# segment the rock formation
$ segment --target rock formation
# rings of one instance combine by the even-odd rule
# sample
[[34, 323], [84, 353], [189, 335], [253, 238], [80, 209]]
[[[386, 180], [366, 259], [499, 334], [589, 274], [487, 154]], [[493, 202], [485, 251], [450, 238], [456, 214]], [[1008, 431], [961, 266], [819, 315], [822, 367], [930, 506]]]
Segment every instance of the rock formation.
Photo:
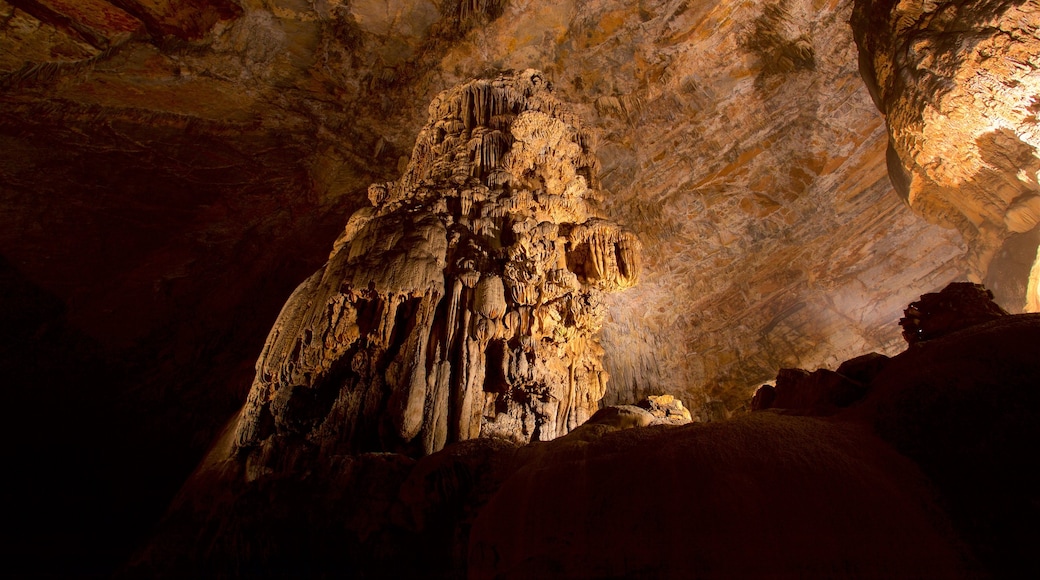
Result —
[[[280, 574], [296, 577], [427, 578], [777, 578], [1015, 578], [1036, 576], [1040, 477], [1030, 462], [1040, 438], [1040, 369], [1034, 347], [1040, 339], [1040, 314], [1002, 315], [914, 345], [892, 358], [870, 354], [846, 361], [837, 370], [777, 377], [785, 407], [706, 424], [675, 425], [638, 406], [606, 407], [564, 437], [521, 445], [495, 437], [461, 441], [418, 460], [394, 453], [327, 455], [304, 470], [245, 480], [205, 465], [188, 483], [152, 541], [124, 573], [129, 578], [178, 578], [205, 572], [222, 578]], [[857, 387], [855, 400], [831, 398], [840, 380]], [[664, 397], [642, 404], [673, 408]]]
[[[780, 369], [774, 385], [764, 385], [755, 392], [750, 405], [750, 410], [780, 409], [787, 413], [815, 415], [831, 415], [858, 402], [865, 397], [872, 382], [889, 365], [890, 357], [877, 353], [870, 353], [843, 362], [836, 370], [820, 369], [811, 372], [801, 369]], [[906, 344], [910, 347], [1007, 316], [1007, 312], [993, 301], [993, 294], [982, 285], [964, 282], [953, 282], [939, 292], [925, 294], [907, 306], [900, 322]]]
[[685, 408], [681, 400], [677, 399], [671, 395], [659, 395], [657, 396], [650, 396], [637, 403], [636, 406], [645, 409], [651, 413], [655, 418], [655, 423], [678, 425], [686, 424], [692, 421], [692, 416], [689, 410]]
[[[605, 216], [642, 240], [644, 274], [636, 288], [606, 295], [602, 366], [611, 376], [603, 404], [634, 402], [653, 392], [673, 395], [701, 421], [725, 418], [741, 408], [753, 389], [785, 367], [831, 367], [861, 352], [897, 353], [903, 346], [897, 322], [910, 299], [965, 277], [961, 231], [927, 223], [893, 194], [885, 166], [888, 131], [860, 76], [850, 19], [854, 1], [526, 0], [511, 2], [338, 0], [0, 0], [0, 297], [17, 324], [0, 327], [0, 344], [18, 345], [0, 355], [0, 374], [17, 387], [13, 494], [23, 508], [10, 518], [15, 559], [58, 578], [113, 568], [152, 525], [248, 393], [258, 353], [287, 295], [324, 262], [347, 217], [368, 202], [368, 185], [399, 179], [426, 118], [425, 104], [447, 87], [504, 71], [537, 68], [597, 135]], [[1004, 307], [1014, 310], [1037, 251], [1036, 233], [1010, 234], [991, 260], [986, 281]], [[335, 400], [330, 391], [301, 389], [281, 395], [295, 422], [260, 427], [304, 433]], [[367, 448], [400, 443], [391, 423], [362, 427]], [[76, 463], [77, 486], [65, 486], [70, 463], [39, 458], [60, 456]], [[990, 2], [987, 9], [1027, 10], [1036, 3]], [[1013, 64], [1005, 70], [1015, 80], [1032, 78]], [[861, 35], [895, 34], [874, 26]]]
[[910, 345], [940, 337], [958, 330], [993, 320], [1009, 314], [993, 301], [993, 294], [981, 285], [969, 283], [952, 283], [940, 292], [925, 294], [917, 301], [910, 304], [904, 312], [905, 316], [900, 321], [905, 339]]
[[356, 212], [335, 244], [327, 264], [299, 286], [282, 309], [256, 366], [257, 374], [237, 428], [237, 445], [258, 466], [287, 461], [283, 447], [304, 444], [329, 453], [390, 450], [429, 454], [452, 442], [491, 435], [522, 442], [553, 439], [577, 427], [598, 409], [607, 385], [598, 335], [604, 316], [601, 294], [635, 285], [640, 265], [638, 240], [607, 220], [595, 209], [599, 188], [593, 138], [538, 71], [530, 71], [474, 81], [441, 93], [429, 107], [429, 120], [399, 181], [370, 186], [371, 206]]
[[878, 108], [885, 114], [889, 131], [888, 169], [894, 186], [916, 212], [935, 223], [958, 229], [970, 246], [969, 263], [975, 283], [985, 281], [1001, 294], [1001, 301], [1015, 311], [1040, 311], [1040, 149], [1040, 4], [1033, 0], [905, 2], [893, 0], [857, 0], [852, 22], [860, 52], [861, 70]]
[[517, 453], [520, 466], [504, 483], [474, 520], [469, 543], [468, 577], [476, 579], [731, 578], [971, 578], [972, 559], [955, 540], [916, 467], [860, 426], [808, 417], [779, 416], [766, 413], [705, 425], [604, 430], [595, 437], [576, 432], [548, 444], [537, 453]]

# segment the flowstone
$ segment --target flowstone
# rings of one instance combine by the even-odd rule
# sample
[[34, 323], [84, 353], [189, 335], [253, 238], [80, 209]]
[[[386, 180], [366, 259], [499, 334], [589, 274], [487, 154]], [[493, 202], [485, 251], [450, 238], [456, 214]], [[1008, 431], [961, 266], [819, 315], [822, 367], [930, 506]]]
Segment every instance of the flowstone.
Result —
[[530, 70], [489, 80], [477, 80], [441, 93], [429, 107], [429, 121], [419, 135], [410, 162], [399, 180], [369, 187], [371, 206], [357, 211], [349, 220], [326, 265], [301, 284], [283, 307], [256, 365], [256, 377], [237, 427], [236, 446], [257, 469], [276, 469], [308, 449], [341, 454], [375, 450], [429, 454], [452, 442], [484, 436], [504, 437], [519, 442], [553, 439], [574, 429], [598, 409], [607, 383], [598, 336], [604, 317], [601, 294], [633, 286], [639, 276], [639, 240], [603, 217], [594, 204], [600, 196], [592, 136], [554, 93], [540, 73]]

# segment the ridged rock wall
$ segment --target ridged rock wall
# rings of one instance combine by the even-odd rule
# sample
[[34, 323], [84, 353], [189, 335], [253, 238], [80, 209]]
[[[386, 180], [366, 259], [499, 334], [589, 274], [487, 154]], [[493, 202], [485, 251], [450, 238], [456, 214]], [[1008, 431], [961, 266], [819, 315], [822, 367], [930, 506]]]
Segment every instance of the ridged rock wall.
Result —
[[894, 186], [916, 212], [932, 222], [959, 230], [969, 246], [969, 265], [974, 282], [986, 281], [1005, 307], [1013, 311], [1040, 311], [1040, 183], [1040, 4], [1034, 0], [907, 2], [888, 0], [857, 0], [852, 22], [860, 52], [862, 72], [877, 105], [885, 115], [889, 131], [888, 165]]
[[598, 409], [608, 382], [598, 335], [605, 316], [601, 294], [635, 285], [640, 267], [638, 239], [602, 217], [595, 204], [600, 193], [592, 137], [566, 105], [558, 101], [543, 73], [532, 71], [471, 82], [440, 94], [429, 107], [429, 122], [420, 133], [410, 161], [399, 180], [370, 186], [371, 207], [354, 212], [325, 266], [298, 287], [283, 308], [257, 363], [257, 375], [237, 427], [237, 449], [250, 453], [253, 470], [281, 465], [301, 453], [300, 445], [330, 453], [389, 450], [429, 454], [452, 442], [483, 436], [497, 436], [520, 442], [553, 439], [577, 427]]

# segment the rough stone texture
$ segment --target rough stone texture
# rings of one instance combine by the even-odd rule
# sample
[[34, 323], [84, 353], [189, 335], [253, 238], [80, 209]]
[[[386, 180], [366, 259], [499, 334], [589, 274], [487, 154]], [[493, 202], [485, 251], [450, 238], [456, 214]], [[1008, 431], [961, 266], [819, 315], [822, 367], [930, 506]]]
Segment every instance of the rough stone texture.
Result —
[[[636, 400], [655, 391], [675, 394], [694, 412], [710, 398], [737, 409], [755, 386], [783, 367], [834, 363], [862, 351], [898, 349], [898, 336], [887, 329], [909, 297], [940, 287], [962, 273], [957, 235], [925, 226], [893, 199], [882, 171], [884, 131], [858, 76], [848, 20], [851, 3], [804, 0], [739, 7], [725, 2], [601, 1], [446, 4], [440, 13], [425, 3], [402, 4], [371, 1], [340, 3], [242, 2], [243, 12], [185, 50], [130, 40], [113, 51], [71, 60], [44, 51], [23, 57], [40, 66], [10, 69], [4, 94], [6, 150], [12, 152], [3, 174], [12, 230], [30, 234], [4, 240], [12, 261], [72, 305], [76, 322], [112, 344], [170, 335], [177, 357], [197, 356], [192, 345], [236, 327], [220, 308], [208, 308], [202, 337], [185, 336], [178, 321], [213, 288], [240, 284], [245, 294], [289, 259], [315, 267], [342, 218], [363, 204], [368, 183], [395, 178], [424, 118], [423, 105], [444, 88], [495, 69], [540, 67], [599, 137], [608, 215], [647, 238], [646, 284], [611, 302], [604, 346], [614, 385], [609, 401]], [[143, 175], [162, 192], [142, 202], [138, 193]], [[54, 227], [62, 226], [75, 243], [47, 241]], [[250, 272], [237, 265], [241, 254], [260, 257]], [[94, 194], [71, 205], [69, 193], [84, 190]], [[140, 230], [151, 232], [148, 244], [131, 243]], [[254, 306], [269, 311], [284, 295]], [[294, 241], [300, 231], [322, 240]], [[138, 167], [134, 172], [99, 167]], [[94, 193], [94, 183], [113, 184]]]
[[911, 345], [943, 336], [952, 332], [1008, 315], [1003, 309], [993, 302], [993, 294], [983, 286], [970, 283], [952, 283], [940, 292], [925, 294], [917, 301], [910, 304], [904, 312], [905, 317], [900, 320], [905, 340]]
[[749, 406], [749, 411], [759, 411], [771, 408], [776, 397], [776, 389], [774, 385], [766, 384], [759, 387], [755, 392]]
[[880, 373], [890, 359], [890, 357], [877, 353], [869, 353], [843, 362], [836, 370], [837, 373], [865, 385], [870, 383], [876, 375]]
[[[10, 336], [28, 337], [6, 365], [20, 389], [18, 422], [55, 425], [47, 434], [26, 443], [12, 472], [41, 474], [17, 480], [26, 515], [15, 519], [18, 555], [63, 576], [66, 567], [109, 566], [153, 522], [219, 430], [245, 399], [264, 337], [292, 289], [323, 263], [349, 215], [368, 204], [368, 186], [400, 177], [432, 98], [448, 87], [506, 69], [540, 68], [598, 141], [606, 216], [644, 240], [644, 272], [639, 286], [608, 299], [603, 341], [609, 404], [661, 393], [676, 395], [701, 420], [723, 418], [746, 403], [752, 389], [784, 367], [829, 365], [870, 350], [891, 354], [902, 346], [896, 322], [908, 300], [964, 276], [960, 233], [924, 223], [900, 202], [884, 173], [886, 130], [859, 77], [850, 27], [851, 0], [734, 3], [727, 0], [517, 0], [510, 2], [431, 2], [255, 0], [73, 2], [0, 0], [0, 249], [14, 279], [54, 309], [38, 310]], [[32, 457], [76, 457], [80, 482], [66, 504], [36, 494], [37, 480], [64, 481], [64, 464], [34, 465]], [[17, 6], [97, 7], [72, 26]], [[58, 541], [76, 557], [55, 558], [49, 539], [56, 528], [77, 531]], [[55, 423], [50, 413], [56, 401], [80, 408]], [[98, 533], [94, 513], [107, 514], [114, 525]], [[1028, 267], [1017, 250], [1007, 255], [1016, 268]], [[71, 339], [47, 343], [55, 327]], [[154, 23], [138, 7], [157, 6]]]
[[[776, 378], [775, 395], [767, 406], [764, 399], [756, 405], [753, 399], [753, 410], [771, 408], [793, 410], [813, 415], [828, 415], [861, 399], [867, 392], [863, 384], [830, 370], [821, 369], [811, 372], [800, 369], [781, 369]], [[759, 399], [760, 393], [755, 394]]]
[[439, 94], [429, 106], [429, 117], [403, 175], [397, 181], [372, 185], [368, 193], [373, 206], [354, 212], [325, 266], [296, 288], [273, 327], [256, 366], [257, 374], [237, 427], [237, 454], [249, 452], [250, 477], [286, 464], [285, 454], [301, 453], [301, 439], [323, 454], [383, 450], [430, 454], [455, 441], [494, 436], [522, 442], [553, 439], [577, 427], [598, 409], [608, 383], [598, 336], [604, 318], [601, 293], [634, 286], [640, 268], [638, 239], [604, 219], [598, 209], [598, 166], [589, 135], [575, 115], [555, 97], [541, 72], [531, 71], [468, 83]]
[[[1000, 289], [1000, 302], [1013, 312], [1036, 311], [1040, 231], [1040, 123], [1040, 4], [1034, 0], [971, 0], [916, 2], [889, 0], [857, 0], [852, 23], [860, 50], [861, 68], [879, 109], [885, 114], [889, 131], [889, 170], [896, 188], [916, 212], [935, 223], [960, 230], [969, 247], [969, 262], [973, 279]], [[1032, 271], [993, 258], [1023, 243], [1014, 237], [1026, 235], [1026, 264], [1033, 263]]]
[[661, 395], [657, 396], [650, 396], [637, 403], [636, 406], [648, 410], [655, 418], [655, 423], [678, 425], [682, 425], [693, 421], [692, 416], [689, 410], [685, 408], [681, 400], [677, 399], [671, 395]]
[[248, 481], [242, 477], [241, 465], [212, 457], [187, 483], [147, 543], [115, 577], [122, 579], [159, 578], [175, 580], [190, 577], [254, 578], [258, 577], [331, 578], [465, 578], [469, 530], [474, 518], [514, 468], [515, 445], [502, 439], [483, 438], [457, 443], [418, 461], [400, 454], [380, 453], [330, 456], [309, 466], [308, 476], [275, 474]]

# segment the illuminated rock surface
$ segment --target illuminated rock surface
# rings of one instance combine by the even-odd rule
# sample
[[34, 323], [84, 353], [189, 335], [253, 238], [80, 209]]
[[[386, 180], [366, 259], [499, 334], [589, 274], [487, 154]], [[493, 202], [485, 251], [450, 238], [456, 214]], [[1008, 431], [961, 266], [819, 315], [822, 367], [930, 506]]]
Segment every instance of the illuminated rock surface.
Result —
[[522, 442], [553, 439], [577, 427], [598, 409], [607, 386], [598, 334], [603, 322], [602, 293], [634, 286], [639, 269], [639, 240], [604, 219], [597, 209], [598, 167], [590, 137], [575, 115], [554, 96], [542, 72], [529, 71], [466, 84], [437, 95], [403, 176], [398, 181], [372, 185], [368, 191], [373, 206], [354, 212], [325, 266], [299, 286], [282, 309], [257, 364], [257, 375], [236, 429], [237, 452], [250, 452], [251, 478], [309, 449], [325, 455], [380, 450], [429, 454], [455, 441], [494, 436]]
[[852, 23], [861, 53], [861, 67], [879, 109], [885, 114], [890, 135], [889, 168], [894, 185], [915, 211], [935, 223], [958, 229], [969, 245], [969, 263], [976, 282], [984, 280], [998, 294], [998, 300], [1013, 312], [1040, 311], [1040, 253], [1040, 176], [1040, 4], [1033, 0], [909, 2], [858, 0]]

